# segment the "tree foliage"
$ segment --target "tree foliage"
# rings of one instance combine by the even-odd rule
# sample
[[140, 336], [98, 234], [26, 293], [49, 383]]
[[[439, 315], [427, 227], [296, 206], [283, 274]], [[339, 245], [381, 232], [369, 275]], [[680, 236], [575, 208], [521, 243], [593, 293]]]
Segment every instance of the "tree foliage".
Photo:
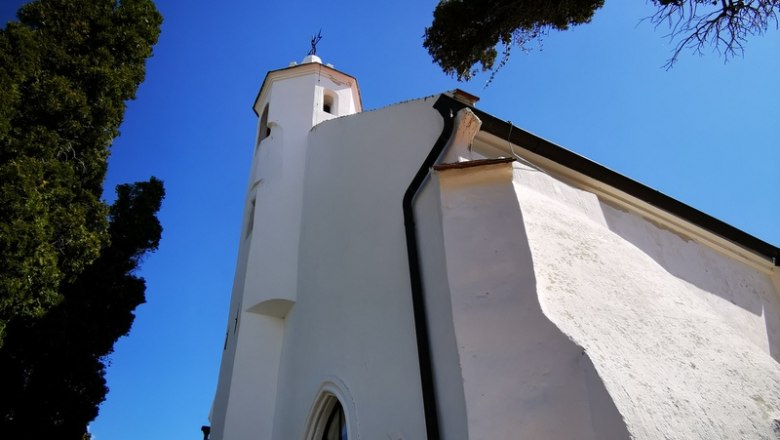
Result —
[[493, 68], [498, 54], [497, 45], [503, 45], [503, 57], [499, 64], [505, 63], [513, 44], [525, 49], [528, 43], [539, 38], [551, 29], [564, 30], [570, 26], [589, 22], [595, 10], [603, 6], [603, 0], [564, 0], [558, 1], [536, 0], [442, 0], [435, 9], [433, 23], [425, 32], [424, 44], [435, 62], [439, 64], [446, 73], [456, 75], [459, 80], [471, 78], [476, 72], [474, 67], [478, 62], [485, 71]]
[[104, 379], [106, 356], [112, 352], [114, 342], [129, 331], [134, 318], [133, 310], [144, 301], [145, 281], [133, 274], [144, 254], [157, 248], [161, 236], [162, 228], [156, 217], [164, 195], [163, 183], [153, 177], [150, 181], [117, 186], [117, 199], [110, 209], [108, 230], [110, 241], [101, 248], [100, 256], [73, 280], [59, 286], [63, 299], [41, 318], [27, 317], [13, 320], [8, 327], [5, 344], [0, 351], [0, 431], [9, 438], [34, 438], [81, 439], [86, 432], [87, 424], [97, 416], [99, 404], [103, 401], [108, 390]]
[[[435, 62], [448, 74], [454, 75], [460, 80], [468, 80], [479, 71], [498, 69], [506, 63], [513, 46], [529, 51], [531, 43], [539, 40], [551, 30], [565, 30], [572, 26], [590, 22], [595, 12], [603, 6], [604, 0], [441, 0], [435, 9], [433, 23], [425, 30], [424, 45]], [[764, 33], [773, 25], [777, 28], [780, 0], [650, 0], [658, 11], [648, 19], [657, 26], [669, 26], [670, 30], [668, 36], [677, 41], [673, 54], [666, 64], [671, 67], [683, 50], [688, 49], [699, 52], [710, 45], [727, 59], [736, 54], [741, 54], [747, 37]], [[497, 56], [501, 47], [501, 57]]]
[[157, 248], [162, 230], [156, 216], [165, 193], [158, 179], [117, 187], [117, 199], [110, 208], [101, 198], [110, 145], [118, 133], [127, 100], [132, 99], [145, 74], [145, 62], [157, 40], [162, 19], [151, 0], [34, 0], [17, 13], [18, 20], [0, 31], [0, 262], [0, 430], [5, 438], [87, 439], [86, 426], [94, 417], [107, 392], [104, 376], [106, 359], [117, 339], [129, 331], [136, 307], [144, 302], [145, 282], [133, 274], [144, 254]]
[[108, 207], [100, 200], [110, 144], [117, 135], [127, 99], [132, 99], [145, 74], [145, 63], [159, 35], [161, 17], [150, 0], [37, 0], [23, 7], [17, 14], [19, 21], [10, 23], [0, 31], [0, 258], [0, 347], [6, 326], [12, 319], [40, 317], [61, 299], [60, 285], [73, 282], [98, 256], [108, 240], [106, 215]]

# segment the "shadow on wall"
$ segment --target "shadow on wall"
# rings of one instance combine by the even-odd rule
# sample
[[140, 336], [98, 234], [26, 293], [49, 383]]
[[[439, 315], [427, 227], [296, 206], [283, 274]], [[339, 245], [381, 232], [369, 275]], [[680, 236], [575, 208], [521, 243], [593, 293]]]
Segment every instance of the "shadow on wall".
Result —
[[446, 177], [442, 179], [442, 218], [454, 324], [460, 360], [467, 411], [469, 438], [520, 438], [593, 440], [630, 438], [626, 425], [588, 355], [581, 346], [573, 342], [544, 314], [539, 301], [533, 262], [522, 213], [509, 175], [508, 179], [487, 184], [448, 185]]
[[[700, 289], [698, 293], [729, 321], [735, 317], [728, 304], [721, 301], [714, 301], [706, 296], [713, 294], [755, 316], [749, 320], [763, 319], [770, 356], [780, 362], [780, 300], [769, 278], [747, 266], [706, 247], [652, 223], [636, 215], [625, 212], [601, 201], [602, 209], [609, 229], [637, 247], [654, 260], [670, 274]], [[757, 330], [753, 329], [754, 337]]]

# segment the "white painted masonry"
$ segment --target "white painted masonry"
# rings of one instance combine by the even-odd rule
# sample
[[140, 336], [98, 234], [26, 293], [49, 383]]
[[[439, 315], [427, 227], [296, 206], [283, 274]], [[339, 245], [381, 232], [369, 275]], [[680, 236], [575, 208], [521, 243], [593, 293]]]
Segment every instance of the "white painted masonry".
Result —
[[[471, 108], [476, 98], [459, 91], [363, 112], [356, 80], [310, 56], [298, 65], [268, 73], [255, 102], [259, 131], [251, 171], [224, 351], [212, 416], [212, 439], [321, 440], [323, 423], [337, 402], [343, 407], [349, 439], [426, 439], [438, 430], [441, 439], [780, 439], [780, 275], [765, 251], [730, 238], [728, 226], [691, 221], [642, 196], [642, 191], [621, 186], [582, 158], [571, 160], [557, 147], [533, 136], [507, 139], [508, 124]], [[417, 338], [421, 321], [427, 330], [431, 380]], [[420, 274], [423, 314], [414, 306], [413, 274]], [[409, 254], [407, 225], [415, 230], [418, 267]], [[416, 193], [406, 219], [402, 202], [408, 190]], [[422, 173], [419, 189], [411, 185], [418, 170]], [[425, 415], [434, 403], [437, 421]], [[432, 152], [432, 168], [421, 166]]]
[[[532, 174], [537, 183], [534, 187], [523, 185], [523, 177], [517, 179], [517, 194], [524, 216], [542, 307], [553, 322], [576, 342], [582, 345], [594, 364], [634, 438], [660, 439], [667, 438], [696, 439], [777, 438], [780, 415], [780, 369], [769, 348], [778, 315], [777, 296], [768, 277], [626, 212], [604, 205], [591, 195], [560, 184], [537, 172], [518, 169], [519, 176]], [[537, 181], [547, 180], [546, 190]], [[603, 213], [601, 221], [592, 213]]]

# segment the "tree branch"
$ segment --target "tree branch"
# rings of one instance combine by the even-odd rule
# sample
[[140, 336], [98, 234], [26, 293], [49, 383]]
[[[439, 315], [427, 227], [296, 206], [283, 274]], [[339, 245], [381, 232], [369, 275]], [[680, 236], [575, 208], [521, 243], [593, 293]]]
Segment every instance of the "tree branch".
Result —
[[648, 19], [657, 27], [664, 24], [668, 25], [670, 30], [666, 36], [671, 40], [678, 40], [671, 56], [664, 66], [670, 69], [676, 62], [680, 54], [686, 49], [701, 55], [705, 47], [710, 46], [727, 61], [733, 57], [744, 53], [744, 44], [748, 37], [765, 33], [773, 23], [777, 29], [778, 21], [777, 15], [780, 10], [780, 0], [721, 0], [717, 2], [713, 0], [652, 0], [661, 8]]

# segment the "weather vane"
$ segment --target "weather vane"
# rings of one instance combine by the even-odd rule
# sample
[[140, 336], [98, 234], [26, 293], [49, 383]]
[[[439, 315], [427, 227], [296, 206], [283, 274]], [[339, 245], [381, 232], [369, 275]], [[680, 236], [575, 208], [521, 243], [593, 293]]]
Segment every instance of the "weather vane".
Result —
[[308, 55], [316, 55], [316, 47], [322, 38], [321, 32], [321, 28], [316, 35], [312, 36], [311, 41], [311, 48], [309, 52], [308, 51]]

